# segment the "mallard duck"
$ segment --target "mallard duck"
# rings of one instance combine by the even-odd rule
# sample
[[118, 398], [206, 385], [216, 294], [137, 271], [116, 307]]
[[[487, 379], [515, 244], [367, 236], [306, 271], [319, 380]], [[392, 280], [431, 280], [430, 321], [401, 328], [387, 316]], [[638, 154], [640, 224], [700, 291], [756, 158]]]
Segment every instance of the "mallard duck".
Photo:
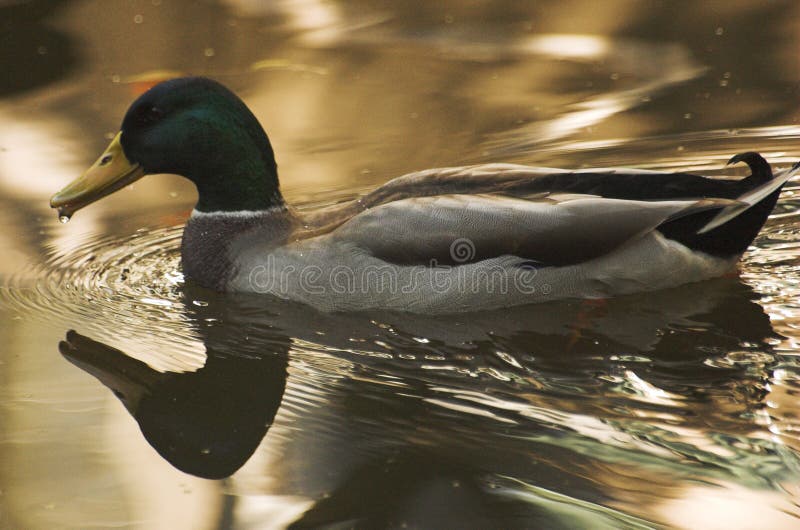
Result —
[[746, 162], [752, 174], [740, 179], [714, 179], [694, 174], [625, 169], [564, 170], [508, 164], [491, 164], [426, 170], [398, 177], [360, 198], [316, 211], [297, 211], [286, 204], [280, 192], [276, 164], [270, 141], [255, 116], [234, 93], [211, 79], [193, 77], [168, 80], [143, 93], [130, 107], [114, 140], [87, 172], [53, 196], [49, 204], [67, 219], [77, 210], [151, 173], [183, 175], [196, 185], [199, 199], [185, 226], [181, 249], [183, 272], [188, 281], [219, 291], [259, 292], [302, 302], [329, 311], [378, 308], [427, 313], [481, 310], [569, 297], [596, 298], [670, 287], [730, 273], [771, 213], [783, 186], [798, 169], [798, 165], [774, 175], [769, 164], [756, 152], [736, 154], [729, 163]]

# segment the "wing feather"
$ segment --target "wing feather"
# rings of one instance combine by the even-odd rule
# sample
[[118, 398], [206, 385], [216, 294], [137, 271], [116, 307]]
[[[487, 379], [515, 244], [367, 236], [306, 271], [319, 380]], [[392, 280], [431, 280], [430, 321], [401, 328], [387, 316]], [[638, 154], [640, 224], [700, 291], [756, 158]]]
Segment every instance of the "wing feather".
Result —
[[512, 255], [544, 265], [565, 265], [584, 262], [609, 253], [627, 242], [654, 229], [665, 221], [707, 209], [721, 209], [733, 202], [725, 199], [714, 199], [679, 201], [638, 201], [569, 194], [528, 200], [494, 195], [452, 194], [398, 200], [373, 208], [354, 217], [331, 234], [340, 241], [348, 242], [385, 261], [398, 264], [455, 265], [507, 255]]

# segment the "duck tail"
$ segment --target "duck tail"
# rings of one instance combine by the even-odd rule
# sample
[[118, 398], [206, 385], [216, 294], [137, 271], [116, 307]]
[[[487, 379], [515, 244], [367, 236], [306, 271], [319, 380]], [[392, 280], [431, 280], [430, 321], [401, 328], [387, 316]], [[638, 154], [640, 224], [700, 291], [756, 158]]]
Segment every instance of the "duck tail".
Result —
[[770, 181], [773, 177], [771, 166], [759, 153], [751, 151], [737, 154], [730, 158], [726, 164], [727, 166], [742, 162], [746, 163], [751, 171], [751, 175], [743, 180], [753, 185], [760, 184]]
[[754, 206], [780, 189], [795, 175], [800, 171], [800, 161], [789, 168], [780, 171], [773, 175], [770, 165], [762, 156], [754, 152], [747, 152], [736, 155], [729, 160], [728, 164], [739, 162], [746, 162], [751, 170], [751, 175], [745, 178], [745, 182], [751, 183], [756, 186], [736, 198], [736, 202], [724, 208], [707, 223], [697, 231], [698, 235], [708, 232], [728, 222]]

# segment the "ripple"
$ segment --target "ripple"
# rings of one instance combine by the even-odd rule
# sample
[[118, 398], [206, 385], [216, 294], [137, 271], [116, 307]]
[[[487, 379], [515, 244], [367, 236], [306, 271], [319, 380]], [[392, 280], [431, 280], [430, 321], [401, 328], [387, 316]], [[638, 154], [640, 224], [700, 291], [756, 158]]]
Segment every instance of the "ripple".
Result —
[[733, 153], [757, 150], [774, 166], [787, 166], [797, 161], [796, 145], [800, 136], [800, 127], [793, 125], [774, 126], [742, 129], [720, 129], [624, 138], [609, 138], [601, 140], [581, 140], [567, 139], [556, 141], [548, 141], [516, 130], [506, 131], [490, 137], [484, 144], [484, 158], [495, 159], [499, 156], [523, 156], [519, 161], [535, 164], [540, 160], [546, 160], [547, 165], [561, 164], [567, 167], [600, 167], [607, 166], [679, 171], [732, 172], [725, 165]]
[[179, 248], [182, 226], [140, 230], [126, 237], [89, 235], [69, 245], [67, 250], [50, 245], [42, 263], [14, 275], [7, 279], [0, 302], [10, 310], [24, 313], [29, 318], [49, 323], [58, 322], [67, 327], [76, 328], [147, 362], [157, 369], [179, 371], [202, 366], [204, 349], [198, 342], [198, 335], [186, 316]]

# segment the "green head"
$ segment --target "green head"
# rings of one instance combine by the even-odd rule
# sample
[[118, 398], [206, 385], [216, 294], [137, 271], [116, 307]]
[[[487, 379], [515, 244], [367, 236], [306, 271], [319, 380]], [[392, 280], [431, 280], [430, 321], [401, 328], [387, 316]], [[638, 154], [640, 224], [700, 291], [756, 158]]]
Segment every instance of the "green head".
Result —
[[67, 215], [147, 174], [162, 173], [179, 174], [195, 183], [199, 197], [196, 208], [204, 212], [223, 211], [261, 210], [284, 205], [278, 186], [277, 169], [269, 139], [255, 117], [238, 97], [219, 83], [206, 78], [191, 77], [170, 80], [159, 84], [144, 93], [131, 105], [124, 118], [120, 132], [109, 147], [86, 173], [52, 198], [51, 205]]

